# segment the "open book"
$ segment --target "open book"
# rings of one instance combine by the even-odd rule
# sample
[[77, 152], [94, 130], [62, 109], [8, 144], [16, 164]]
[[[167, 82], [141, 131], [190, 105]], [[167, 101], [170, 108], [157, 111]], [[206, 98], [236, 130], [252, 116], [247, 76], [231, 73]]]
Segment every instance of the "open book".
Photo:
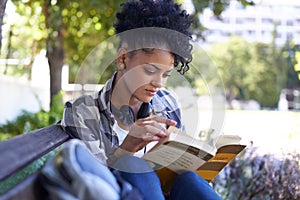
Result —
[[200, 140], [183, 133], [178, 129], [174, 127], [170, 127], [168, 130], [170, 136], [163, 141], [157, 144], [149, 151], [143, 157], [153, 168], [159, 176], [163, 190], [167, 192], [178, 175], [186, 171], [194, 171], [209, 182], [216, 177], [221, 170], [244, 149], [247, 145], [240, 144], [241, 138], [235, 135], [222, 135], [217, 138], [215, 144], [210, 144], [206, 141]]

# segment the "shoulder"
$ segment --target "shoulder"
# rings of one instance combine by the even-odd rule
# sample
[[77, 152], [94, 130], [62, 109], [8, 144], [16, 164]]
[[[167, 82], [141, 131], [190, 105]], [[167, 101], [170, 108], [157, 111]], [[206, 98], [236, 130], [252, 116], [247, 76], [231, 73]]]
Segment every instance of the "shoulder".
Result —
[[93, 118], [94, 119], [99, 119], [99, 112], [98, 97], [98, 93], [94, 93], [92, 94], [88, 94], [80, 96], [74, 99], [70, 100], [65, 103], [64, 116], [65, 118], [70, 115], [72, 119], [76, 118], [85, 119]]
[[164, 88], [165, 89], [160, 89], [157, 93], [157, 97], [161, 99], [164, 99], [168, 101], [173, 101], [178, 103], [178, 97], [176, 93], [170, 90], [168, 90]]
[[67, 107], [82, 106], [82, 105], [89, 106], [95, 106], [97, 105], [98, 93], [94, 93], [90, 94], [85, 94], [75, 98], [66, 102], [65, 106]]
[[165, 89], [161, 89], [157, 92], [157, 96], [156, 94], [153, 99], [154, 103], [157, 102], [159, 102], [163, 104], [168, 107], [171, 107], [172, 109], [176, 109], [180, 107], [179, 102], [177, 95], [173, 92], [169, 90]]

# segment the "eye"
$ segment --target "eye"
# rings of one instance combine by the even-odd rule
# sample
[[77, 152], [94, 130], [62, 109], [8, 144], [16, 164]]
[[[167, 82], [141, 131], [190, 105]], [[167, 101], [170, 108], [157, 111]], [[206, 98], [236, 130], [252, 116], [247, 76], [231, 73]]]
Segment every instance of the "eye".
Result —
[[144, 68], [145, 73], [150, 75], [155, 73], [155, 71], [153, 70], [149, 70], [151, 69]]
[[156, 69], [151, 65], [145, 65], [147, 66], [143, 66], [145, 67], [143, 68], [145, 73], [149, 75], [155, 74], [154, 73], [158, 70]]
[[163, 78], [167, 78], [171, 76], [171, 73], [165, 73], [167, 74], [163, 74]]

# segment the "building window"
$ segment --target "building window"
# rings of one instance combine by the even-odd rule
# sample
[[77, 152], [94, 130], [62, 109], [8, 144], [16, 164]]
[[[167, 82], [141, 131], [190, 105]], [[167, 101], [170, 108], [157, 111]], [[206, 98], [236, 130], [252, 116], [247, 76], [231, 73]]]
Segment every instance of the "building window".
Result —
[[245, 22], [248, 23], [254, 23], [255, 22], [255, 18], [245, 18]]
[[225, 18], [223, 18], [222, 21], [223, 23], [228, 24], [229, 22], [229, 18], [227, 17]]
[[267, 24], [272, 24], [273, 23], [273, 19], [269, 18], [262, 18], [262, 23]]
[[281, 38], [282, 36], [282, 34], [281, 33], [277, 33], [276, 38]]
[[262, 36], [265, 37], [272, 37], [272, 32], [268, 31], [262, 31]]
[[248, 35], [252, 36], [250, 35], [254, 35], [255, 32], [253, 30], [249, 30], [247, 31]]
[[293, 21], [291, 20], [287, 20], [287, 26], [293, 26]]
[[289, 39], [293, 39], [293, 33], [289, 32], [287, 34], [287, 38]]
[[241, 18], [237, 18], [236, 20], [236, 24], [243, 24], [244, 20]]

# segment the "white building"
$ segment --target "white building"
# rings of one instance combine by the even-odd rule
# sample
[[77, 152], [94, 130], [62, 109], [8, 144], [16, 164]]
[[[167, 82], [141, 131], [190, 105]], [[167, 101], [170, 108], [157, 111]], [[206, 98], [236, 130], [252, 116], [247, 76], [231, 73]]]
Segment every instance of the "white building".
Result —
[[200, 17], [201, 22], [208, 30], [204, 32], [205, 37], [208, 43], [218, 42], [226, 40], [229, 36], [233, 34], [241, 36], [249, 42], [257, 41], [267, 43], [272, 42], [272, 33], [275, 28], [275, 24], [277, 24], [277, 36], [275, 41], [277, 45], [282, 45], [286, 42], [288, 38], [292, 39], [294, 43], [300, 44], [300, 1], [294, 0], [265, 0], [257, 1], [256, 6], [251, 6], [243, 7], [239, 2], [232, 0], [227, 9], [222, 13], [221, 18], [223, 20], [219, 20], [213, 15], [212, 10], [206, 9]]

